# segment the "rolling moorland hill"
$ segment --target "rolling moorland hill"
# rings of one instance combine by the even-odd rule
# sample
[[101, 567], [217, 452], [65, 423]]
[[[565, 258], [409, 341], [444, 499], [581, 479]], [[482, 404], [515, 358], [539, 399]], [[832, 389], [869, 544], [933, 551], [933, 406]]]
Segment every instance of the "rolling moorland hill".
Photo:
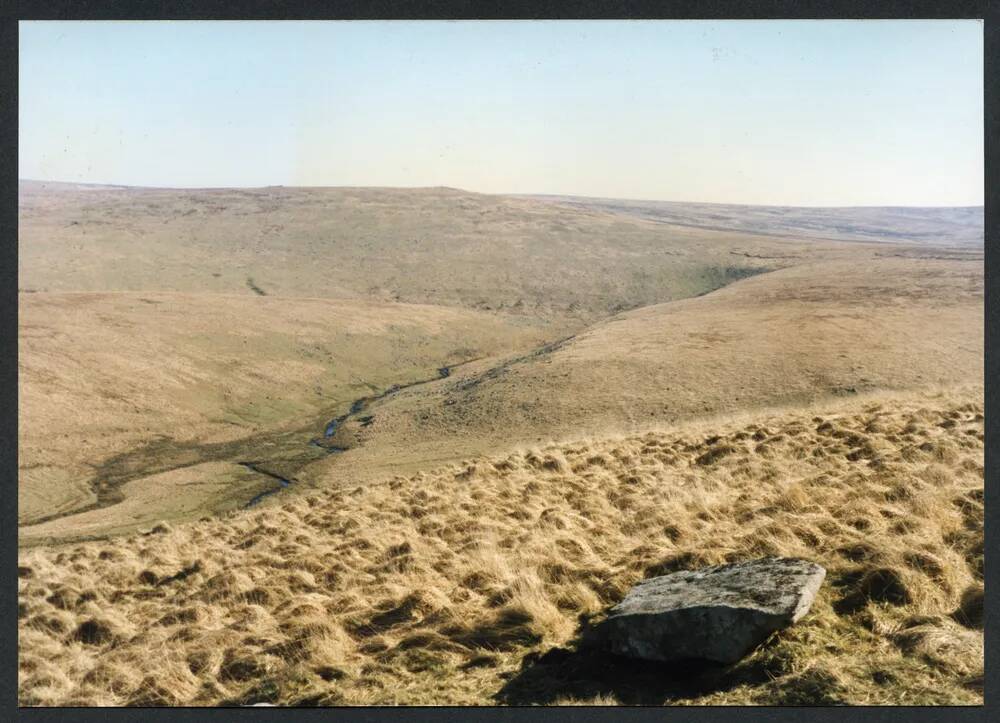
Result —
[[663, 225], [604, 212], [449, 189], [291, 188], [171, 190], [22, 182], [20, 187], [19, 286], [23, 291], [173, 291], [189, 293], [247, 293], [281, 297], [358, 298], [493, 310], [580, 323], [596, 320], [621, 310], [704, 293], [746, 275], [778, 264], [795, 252], [844, 254], [840, 246]]

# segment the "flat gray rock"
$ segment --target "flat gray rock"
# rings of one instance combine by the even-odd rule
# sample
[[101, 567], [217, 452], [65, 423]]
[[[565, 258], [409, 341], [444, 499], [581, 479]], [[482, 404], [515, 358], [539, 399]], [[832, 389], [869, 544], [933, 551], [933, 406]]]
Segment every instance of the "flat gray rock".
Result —
[[824, 567], [801, 559], [773, 557], [691, 571], [683, 571], [643, 581], [631, 589], [622, 602], [611, 609], [601, 631], [601, 640], [613, 653], [636, 658], [666, 662], [690, 659], [702, 659], [728, 664], [739, 660], [761, 643], [772, 633], [796, 622], [808, 611], [826, 574]]

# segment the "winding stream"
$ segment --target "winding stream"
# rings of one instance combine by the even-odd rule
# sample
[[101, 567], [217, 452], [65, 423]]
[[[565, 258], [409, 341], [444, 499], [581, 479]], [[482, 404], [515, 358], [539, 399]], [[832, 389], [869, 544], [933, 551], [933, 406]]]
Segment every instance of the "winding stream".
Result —
[[[472, 359], [454, 365], [438, 367], [437, 376], [404, 384], [395, 384], [380, 393], [359, 398], [353, 401], [347, 412], [330, 420], [324, 428], [323, 438], [313, 438], [307, 443], [311, 446], [321, 449], [327, 454], [344, 453], [350, 448], [326, 443], [348, 419], [367, 410], [370, 405], [405, 389], [439, 380], [449, 377], [453, 368], [478, 360]], [[268, 497], [278, 493], [296, 482], [295, 478], [287, 478], [262, 467], [263, 462], [252, 462], [247, 461], [237, 463], [254, 472], [278, 481], [278, 486], [255, 495], [244, 506], [248, 508], [255, 506]]]

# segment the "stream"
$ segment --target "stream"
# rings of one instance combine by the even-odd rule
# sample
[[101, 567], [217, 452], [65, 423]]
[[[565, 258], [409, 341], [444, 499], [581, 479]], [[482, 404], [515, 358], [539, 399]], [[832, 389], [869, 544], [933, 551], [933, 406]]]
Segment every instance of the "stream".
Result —
[[[477, 360], [473, 359], [449, 366], [438, 367], [437, 376], [404, 384], [395, 384], [380, 393], [359, 398], [353, 401], [347, 412], [330, 420], [324, 428], [323, 438], [314, 438], [309, 441], [308, 445], [322, 449], [326, 454], [345, 453], [349, 448], [324, 443], [336, 434], [337, 430], [350, 418], [366, 410], [370, 405], [405, 389], [439, 380], [449, 377], [453, 368]], [[248, 508], [256, 506], [263, 500], [294, 484], [298, 480], [284, 477], [261, 466], [263, 462], [243, 461], [238, 464], [254, 472], [278, 481], [278, 486], [255, 495], [244, 506]], [[371, 423], [372, 416], [364, 420], [364, 427]]]

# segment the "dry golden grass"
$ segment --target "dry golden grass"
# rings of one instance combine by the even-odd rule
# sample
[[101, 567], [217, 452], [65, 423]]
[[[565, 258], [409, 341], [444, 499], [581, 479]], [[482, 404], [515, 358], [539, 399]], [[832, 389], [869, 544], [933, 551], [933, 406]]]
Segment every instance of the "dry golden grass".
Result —
[[[19, 559], [19, 698], [22, 705], [408, 704], [575, 703], [813, 704], [980, 704], [982, 700], [983, 423], [982, 388], [934, 393], [862, 396], [846, 401], [718, 418], [644, 433], [522, 450], [374, 484], [325, 490], [268, 507], [110, 540], [24, 551]], [[807, 557], [827, 567], [828, 578], [808, 616], [732, 669], [691, 671], [608, 659], [585, 646], [587, 627], [642, 577], [693, 566], [774, 554]]]

